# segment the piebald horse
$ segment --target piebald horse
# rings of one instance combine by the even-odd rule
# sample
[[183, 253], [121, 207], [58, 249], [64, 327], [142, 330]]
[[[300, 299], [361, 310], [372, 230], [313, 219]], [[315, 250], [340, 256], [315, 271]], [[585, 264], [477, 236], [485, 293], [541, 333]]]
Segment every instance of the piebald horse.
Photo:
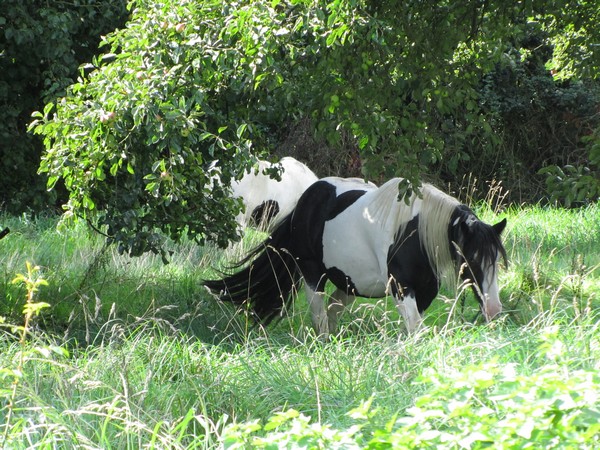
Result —
[[[442, 281], [450, 279], [470, 282], [486, 322], [492, 319], [502, 311], [499, 293], [497, 268], [500, 258], [508, 259], [500, 238], [506, 223], [506, 218], [492, 226], [480, 221], [471, 209], [429, 184], [422, 185], [419, 195], [412, 195], [407, 202], [399, 196], [399, 178], [390, 180], [379, 188], [355, 179], [324, 178], [311, 185], [300, 198], [295, 208], [276, 228], [266, 240], [236, 265], [238, 271], [221, 279], [203, 282], [221, 300], [244, 306], [258, 322], [266, 325], [286, 309], [303, 278], [314, 328], [321, 337], [335, 332], [339, 315], [355, 296], [379, 298], [392, 294], [409, 333], [416, 330], [422, 322], [422, 315], [437, 295]], [[329, 279], [336, 287], [326, 308], [325, 284]]]
[[[265, 230], [271, 230], [278, 221], [291, 213], [303, 192], [319, 178], [304, 164], [291, 157], [283, 157], [278, 164], [262, 160], [258, 162], [258, 167], [248, 172], [238, 181], [232, 182], [233, 197], [241, 197], [246, 209], [236, 217], [237, 222], [242, 226], [252, 225]], [[279, 163], [282, 168], [281, 179], [277, 180], [264, 173], [265, 169], [276, 167]]]

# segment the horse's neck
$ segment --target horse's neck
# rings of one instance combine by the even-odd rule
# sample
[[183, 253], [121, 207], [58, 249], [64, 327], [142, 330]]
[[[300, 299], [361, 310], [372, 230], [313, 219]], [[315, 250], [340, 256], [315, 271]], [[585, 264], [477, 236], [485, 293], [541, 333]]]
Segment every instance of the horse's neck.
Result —
[[399, 199], [399, 192], [398, 185], [401, 179], [396, 178], [387, 182], [376, 190], [367, 194], [369, 198], [369, 209], [374, 220], [381, 225], [383, 229], [391, 230], [395, 233], [401, 228], [406, 226], [413, 216], [412, 211], [412, 206], [415, 198], [411, 198], [408, 205], [403, 199]]
[[430, 185], [424, 185], [422, 191], [423, 199], [420, 206], [419, 217], [419, 235], [422, 246], [428, 256], [431, 265], [438, 277], [440, 281], [444, 280], [453, 284], [456, 279], [456, 269], [453, 257], [449, 233], [449, 226], [453, 213], [460, 204], [457, 200], [434, 187]]
[[421, 199], [414, 193], [407, 202], [399, 198], [398, 183], [402, 180], [397, 178], [387, 182], [376, 191], [369, 193], [373, 198], [369, 207], [372, 216], [381, 227], [383, 231], [393, 233], [397, 236], [403, 236], [408, 224], [414, 217], [419, 216], [418, 232], [421, 245], [428, 257], [432, 267], [440, 279], [453, 274], [455, 266], [451, 254], [449, 231], [449, 225], [453, 212], [460, 204], [457, 200], [431, 185], [426, 184], [421, 187]]

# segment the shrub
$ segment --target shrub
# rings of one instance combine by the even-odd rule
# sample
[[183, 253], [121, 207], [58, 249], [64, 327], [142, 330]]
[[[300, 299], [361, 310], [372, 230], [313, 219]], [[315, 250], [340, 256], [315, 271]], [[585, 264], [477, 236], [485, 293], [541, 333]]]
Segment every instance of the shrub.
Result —
[[226, 448], [275, 448], [279, 446], [292, 447], [378, 449], [391, 448], [434, 448], [439, 449], [520, 448], [540, 445], [546, 448], [596, 448], [600, 442], [600, 376], [596, 370], [572, 370], [560, 363], [567, 349], [550, 328], [539, 351], [546, 355], [546, 363], [533, 373], [519, 373], [518, 366], [491, 361], [454, 370], [428, 369], [418, 380], [426, 393], [416, 399], [405, 415], [382, 425], [378, 419], [378, 413], [369, 400], [348, 414], [356, 421], [349, 429], [341, 430], [313, 422], [309, 417], [292, 410], [273, 415], [263, 426], [256, 421], [232, 425], [225, 429], [222, 440]]

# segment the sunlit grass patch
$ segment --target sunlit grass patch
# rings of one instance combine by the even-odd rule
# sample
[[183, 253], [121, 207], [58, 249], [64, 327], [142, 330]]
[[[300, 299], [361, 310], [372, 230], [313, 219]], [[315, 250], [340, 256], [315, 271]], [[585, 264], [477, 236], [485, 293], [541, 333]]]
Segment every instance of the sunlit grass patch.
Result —
[[[50, 285], [40, 287], [40, 299], [52, 305], [35, 318], [24, 348], [7, 327], [0, 327], [0, 408], [7, 408], [15, 366], [23, 349], [27, 356], [22, 367], [11, 425], [2, 438], [7, 447], [24, 448], [28, 446], [118, 448], [221, 448], [224, 443], [250, 442], [255, 446], [299, 441], [332, 444], [331, 437], [363, 449], [374, 438], [397, 446], [407, 442], [439, 447], [458, 423], [464, 429], [459, 442], [485, 442], [491, 437], [520, 443], [557, 436], [575, 446], [595, 428], [591, 422], [599, 403], [589, 396], [583, 399], [574, 388], [596, 389], [600, 358], [598, 246], [598, 207], [579, 210], [509, 209], [499, 215], [483, 210], [479, 213], [488, 223], [505, 214], [510, 222], [504, 238], [511, 262], [500, 273], [501, 294], [506, 312], [497, 320], [485, 325], [472, 293], [443, 291], [426, 313], [425, 326], [415, 334], [407, 336], [392, 299], [358, 299], [341, 318], [339, 332], [325, 343], [315, 337], [303, 291], [286, 316], [267, 328], [256, 326], [246, 314], [215, 300], [199, 283], [261, 241], [264, 235], [255, 233], [241, 244], [224, 251], [187, 242], [174, 245], [169, 266], [150, 255], [134, 259], [119, 255], [111, 248], [102, 253], [102, 242], [84, 227], [55, 232], [55, 219], [6, 218], [13, 232], [0, 242], [0, 262], [3, 271], [1, 313], [8, 323], [20, 323], [24, 290], [10, 283], [30, 259], [36, 262]], [[560, 415], [560, 426], [549, 428], [539, 421], [527, 422], [527, 413]], [[481, 404], [490, 409], [484, 421], [479, 420]], [[439, 418], [416, 421], [417, 413]], [[477, 384], [474, 377], [484, 372], [488, 378]], [[571, 409], [561, 409], [569, 397], [573, 401]], [[500, 394], [513, 403], [500, 403]], [[5, 424], [0, 413], [0, 434]]]

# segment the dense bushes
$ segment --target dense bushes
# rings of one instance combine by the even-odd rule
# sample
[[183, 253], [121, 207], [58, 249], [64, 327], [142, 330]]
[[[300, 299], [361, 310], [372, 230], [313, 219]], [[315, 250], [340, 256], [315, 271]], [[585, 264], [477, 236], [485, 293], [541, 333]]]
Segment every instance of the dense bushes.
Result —
[[448, 135], [445, 157], [439, 164], [439, 175], [443, 180], [455, 185], [472, 173], [479, 178], [481, 186], [493, 179], [500, 180], [511, 192], [510, 200], [517, 202], [533, 202], [553, 200], [569, 205], [597, 200], [600, 192], [600, 142], [598, 134], [600, 127], [600, 82], [593, 80], [561, 79], [556, 71], [549, 67], [553, 53], [553, 46], [539, 28], [527, 33], [521, 41], [510, 46], [503, 58], [494, 69], [483, 76], [478, 91], [478, 101], [481, 113], [488, 118], [496, 139], [486, 139], [483, 135], [469, 137], [468, 126]]
[[30, 209], [38, 210], [56, 200], [56, 191], [50, 195], [46, 192], [46, 179], [37, 175], [37, 171], [43, 146], [40, 139], [27, 133], [27, 128], [33, 111], [41, 109], [45, 103], [63, 94], [66, 87], [74, 82], [78, 74], [79, 65], [91, 59], [98, 51], [100, 36], [124, 24], [127, 13], [125, 9], [126, 0], [73, 0], [62, 2], [3, 0], [0, 5], [0, 202], [1, 208], [17, 213]]
[[[36, 118], [35, 131], [44, 135], [47, 149], [40, 168], [50, 176], [50, 184], [64, 180], [70, 194], [68, 211], [94, 220], [121, 249], [135, 255], [151, 250], [159, 252], [164, 234], [176, 240], [185, 232], [201, 241], [212, 240], [223, 245], [234, 236], [235, 205], [219, 187], [212, 186], [212, 170], [218, 169], [224, 185], [252, 164], [254, 156], [272, 152], [278, 142], [291, 143], [287, 131], [298, 123], [308, 124], [310, 134], [318, 137], [329, 148], [349, 148], [348, 164], [376, 182], [399, 174], [409, 181], [403, 188], [412, 189], [425, 174], [446, 182], [461, 183], [462, 175], [473, 172], [484, 181], [496, 176], [529, 199], [538, 200], [544, 195], [531, 188], [523, 189], [518, 185], [548, 163], [564, 164], [563, 155], [571, 156], [571, 147], [583, 148], [576, 160], [589, 152], [578, 139], [596, 127], [588, 111], [594, 103], [594, 86], [582, 88], [575, 81], [555, 83], [549, 71], [550, 67], [563, 80], [575, 80], [578, 73], [568, 63], [568, 46], [552, 50], [576, 29], [578, 46], [586, 51], [586, 67], [596, 67], [595, 37], [586, 17], [564, 15], [560, 1], [552, 12], [537, 5], [508, 7], [503, 3], [406, 4], [401, 10], [384, 2], [241, 2], [225, 5], [216, 1], [177, 3], [138, 0], [127, 28], [108, 37], [105, 43], [115, 55], [113, 62], [94, 61], [95, 71], [70, 89], [62, 101], [49, 104]], [[549, 130], [563, 128], [558, 146]], [[596, 198], [590, 189], [574, 199]], [[577, 130], [572, 124], [587, 120], [586, 129]], [[569, 175], [579, 184], [577, 169]], [[575, 140], [564, 145], [562, 135]], [[540, 36], [541, 44], [535, 45], [533, 36]], [[581, 96], [591, 99], [582, 105]]]
[[[472, 171], [483, 185], [492, 178], [501, 179], [516, 201], [536, 201], [548, 198], [575, 205], [598, 199], [600, 154], [597, 66], [592, 23], [598, 7], [587, 2], [556, 2], [539, 10], [488, 3], [483, 7], [468, 1], [430, 6], [407, 5], [398, 11], [385, 2], [350, 4], [319, 2], [234, 3], [218, 11], [219, 3], [203, 2], [205, 11], [213, 7], [220, 14], [216, 22], [205, 21], [206, 26], [232, 38], [230, 52], [222, 57], [235, 65], [213, 81], [221, 86], [206, 93], [212, 96], [216, 130], [246, 110], [253, 150], [299, 155], [323, 175], [367, 175], [374, 179], [401, 174], [415, 180], [419, 173], [456, 186]], [[65, 200], [64, 191], [45, 192], [45, 178], [36, 174], [42, 149], [39, 140], [25, 132], [31, 112], [60, 95], [76, 79], [78, 64], [92, 61], [100, 36], [124, 24], [127, 17], [126, 0], [53, 2], [6, 0], [0, 7], [0, 68], [0, 204], [15, 213]], [[193, 17], [189, 4], [177, 11], [167, 5], [158, 13], [167, 18], [167, 11], [181, 28], [156, 31], [171, 45], [177, 45], [175, 37], [186, 38], [198, 17]], [[136, 1], [131, 6], [153, 15], [154, 2]], [[144, 83], [135, 79], [132, 86]], [[537, 16], [537, 22], [525, 18]]]
[[[539, 30], [525, 37], [519, 48], [511, 50], [512, 56], [509, 62], [484, 77], [480, 94], [480, 100], [484, 113], [493, 115], [497, 120], [496, 126], [500, 137], [500, 158], [496, 158], [497, 164], [488, 166], [496, 171], [475, 170], [484, 180], [494, 176], [506, 181], [512, 190], [520, 194], [518, 201], [536, 201], [544, 197], [549, 197], [569, 205], [577, 202], [592, 201], [598, 198], [598, 181], [576, 186], [570, 185], [563, 172], [562, 187], [553, 182], [552, 175], [566, 166], [592, 168], [600, 180], [600, 161], [594, 161], [594, 147], [600, 145], [596, 132], [600, 129], [600, 83], [596, 80], [561, 79], [556, 71], [549, 67], [554, 49]], [[545, 188], [541, 183], [547, 181]]]

